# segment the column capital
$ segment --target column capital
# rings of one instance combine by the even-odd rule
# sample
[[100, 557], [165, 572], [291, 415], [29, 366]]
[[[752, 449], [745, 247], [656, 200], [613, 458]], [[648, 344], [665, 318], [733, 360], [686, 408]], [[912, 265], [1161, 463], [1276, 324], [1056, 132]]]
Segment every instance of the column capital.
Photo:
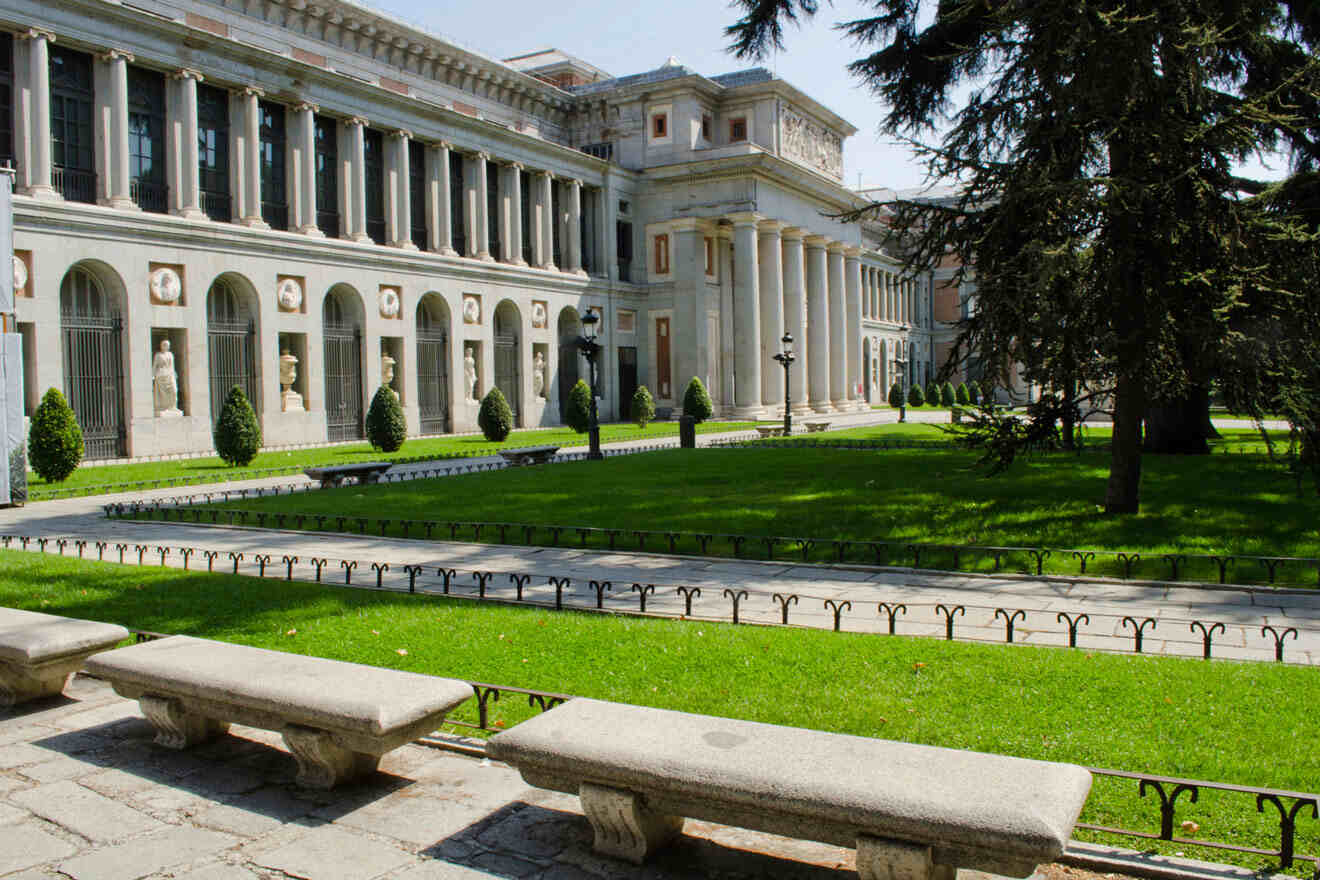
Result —
[[741, 212], [724, 216], [736, 226], [755, 226], [764, 219], [763, 215], [753, 212]]
[[134, 54], [125, 50], [111, 48], [96, 55], [97, 60], [109, 62], [112, 62], [121, 60], [125, 62], [133, 62], [135, 58]]
[[368, 126], [368, 122], [365, 118], [358, 116], [354, 116], [344, 120], [345, 124], [349, 126], [359, 126], [364, 128]]
[[474, 158], [486, 162], [490, 162], [491, 158], [490, 153], [483, 151], [477, 151], [472, 154]]
[[398, 138], [405, 141], [413, 140], [414, 136], [413, 132], [407, 129], [400, 128], [391, 132], [391, 137]]
[[578, 178], [572, 178], [567, 181], [571, 187], [581, 188], [583, 184], [582, 180]]
[[255, 97], [259, 99], [265, 96], [264, 90], [258, 87], [252, 86], [246, 86], [232, 90], [232, 94], [238, 97]]
[[320, 109], [319, 105], [306, 101], [300, 101], [291, 108], [296, 112], [308, 112], [314, 114], [319, 113]]
[[519, 162], [509, 162], [507, 167], [515, 171], [523, 171], [525, 166]]
[[707, 225], [699, 218], [687, 217], [685, 218], [680, 218], [669, 221], [664, 225], [664, 232], [689, 232], [696, 231], [703, 232], [707, 231]]
[[191, 79], [199, 83], [204, 82], [204, 77], [199, 71], [188, 68], [183, 68], [171, 74], [171, 78], [175, 80], [182, 80]]
[[57, 38], [53, 32], [42, 28], [34, 27], [30, 27], [15, 35], [20, 39], [29, 40], [43, 39], [49, 43], [55, 43]]
[[843, 242], [835, 240], [830, 240], [826, 246], [827, 251], [832, 255], [842, 255], [846, 246]]
[[552, 181], [555, 177], [554, 173], [548, 170], [539, 170], [535, 172], [537, 177], [545, 178]]
[[802, 241], [808, 234], [806, 230], [800, 227], [785, 226], [781, 231], [781, 237], [786, 240]]
[[786, 224], [777, 220], [763, 220], [758, 223], [758, 229], [761, 235], [777, 235], [782, 237], [783, 230], [786, 228]]
[[827, 236], [813, 235], [806, 235], [803, 240], [806, 247], [814, 249], [824, 249], [829, 245], [831, 240]]
[[858, 246], [847, 245], [843, 249], [843, 251], [845, 258], [851, 261], [859, 261], [863, 250]]
[[443, 139], [439, 139], [428, 145], [437, 149], [449, 151], [453, 149], [452, 143]]

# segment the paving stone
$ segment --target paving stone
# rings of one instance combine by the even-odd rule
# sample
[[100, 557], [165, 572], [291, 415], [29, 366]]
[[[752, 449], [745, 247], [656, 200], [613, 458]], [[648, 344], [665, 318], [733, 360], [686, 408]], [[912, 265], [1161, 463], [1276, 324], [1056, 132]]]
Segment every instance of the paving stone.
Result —
[[257, 865], [309, 880], [370, 880], [413, 861], [413, 857], [407, 852], [361, 835], [351, 833], [336, 826], [325, 826], [302, 833], [297, 839], [272, 851], [248, 852], [248, 858]]
[[80, 784], [108, 797], [122, 799], [154, 787], [157, 783], [151, 779], [140, 774], [126, 771], [116, 768], [110, 768], [80, 779]]
[[7, 769], [23, 767], [55, 759], [59, 755], [46, 749], [39, 748], [26, 741], [0, 747], [0, 769]]
[[236, 838], [213, 831], [188, 827], [180, 827], [141, 837], [127, 843], [96, 850], [63, 862], [59, 866], [60, 871], [78, 880], [134, 880], [173, 866], [187, 865], [207, 855], [228, 848], [236, 843]]
[[490, 871], [493, 875], [501, 877], [528, 877], [541, 870], [541, 865], [503, 853], [492, 853], [480, 854], [473, 859], [474, 867]]
[[116, 701], [62, 716], [56, 724], [62, 729], [73, 731], [105, 727], [112, 727], [127, 719], [141, 720], [145, 722], [135, 701], [117, 700]]
[[505, 875], [436, 859], [428, 859], [394, 876], [390, 880], [487, 880]]
[[14, 826], [0, 826], [0, 876], [69, 856], [76, 851], [74, 846], [44, 831], [31, 822]]
[[196, 824], [248, 838], [259, 837], [281, 827], [284, 823], [278, 819], [250, 810], [226, 804], [217, 804], [194, 814], [193, 820]]
[[70, 781], [62, 781], [14, 793], [10, 797], [11, 801], [27, 808], [43, 818], [94, 841], [107, 842], [159, 828], [160, 823], [147, 815], [116, 802]]
[[258, 880], [257, 875], [245, 868], [240, 866], [222, 862], [208, 865], [186, 873], [174, 875], [174, 880]]
[[44, 762], [27, 767], [21, 768], [20, 772], [25, 776], [39, 783], [46, 783], [92, 775], [103, 769], [102, 765], [70, 756], [63, 756], [51, 761]]
[[0, 826], [16, 824], [29, 818], [32, 815], [26, 811], [6, 804], [0, 803]]

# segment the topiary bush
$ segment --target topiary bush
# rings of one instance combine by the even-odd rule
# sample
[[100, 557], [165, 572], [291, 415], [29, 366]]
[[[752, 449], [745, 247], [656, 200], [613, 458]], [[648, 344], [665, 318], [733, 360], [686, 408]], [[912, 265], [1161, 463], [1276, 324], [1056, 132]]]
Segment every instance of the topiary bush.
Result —
[[590, 388], [585, 380], [579, 379], [571, 389], [564, 415], [564, 422], [577, 433], [586, 433], [589, 429], [591, 394]]
[[931, 380], [926, 385], [924, 391], [927, 405], [936, 406], [940, 405], [940, 386], [935, 381]]
[[965, 382], [960, 382], [955, 389], [955, 401], [957, 405], [963, 406], [967, 406], [971, 404], [968, 387]]
[[916, 407], [922, 406], [925, 402], [925, 395], [920, 384], [913, 384], [909, 390], [908, 399], [908, 405]]
[[713, 404], [707, 391], [700, 379], [694, 376], [686, 388], [683, 400], [683, 415], [692, 419], [694, 423], [699, 423], [708, 419], [713, 415]]
[[503, 442], [511, 433], [513, 422], [513, 414], [505, 398], [499, 388], [493, 386], [482, 400], [478, 416], [478, 423], [486, 439], [492, 442]]
[[213, 432], [213, 439], [218, 456], [231, 466], [245, 466], [255, 457], [262, 444], [262, 432], [254, 411], [240, 386], [234, 385], [228, 394], [222, 407], [219, 418]]
[[979, 406], [982, 398], [980, 386], [976, 381], [967, 384], [967, 391], [970, 405], [975, 406]]
[[633, 419], [640, 428], [644, 429], [655, 416], [655, 406], [653, 397], [645, 385], [640, 385], [631, 399], [631, 412]]
[[891, 407], [896, 409], [902, 407], [904, 404], [902, 387], [900, 383], [896, 382], [889, 388], [888, 398], [888, 402]]
[[388, 453], [397, 451], [404, 444], [406, 437], [406, 423], [402, 409], [397, 396], [389, 386], [382, 385], [377, 391], [372, 400], [366, 418], [366, 436], [372, 447]]
[[74, 413], [61, 392], [52, 386], [45, 394], [32, 416], [28, 441], [28, 456], [32, 470], [49, 483], [63, 482], [78, 468], [84, 452], [83, 437]]
[[946, 381], [940, 388], [940, 402], [943, 407], [952, 407], [956, 401], [955, 391], [954, 387], [950, 381]]

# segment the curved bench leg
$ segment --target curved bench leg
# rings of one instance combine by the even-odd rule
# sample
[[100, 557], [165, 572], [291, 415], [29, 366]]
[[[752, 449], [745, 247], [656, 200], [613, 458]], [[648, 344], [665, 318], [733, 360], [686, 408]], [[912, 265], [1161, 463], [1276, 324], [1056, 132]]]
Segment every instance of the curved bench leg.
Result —
[[61, 694], [69, 678], [82, 664], [79, 660], [71, 664], [62, 663], [36, 668], [0, 661], [0, 709], [7, 709], [25, 701]]
[[302, 787], [324, 790], [332, 789], [340, 783], [371, 774], [376, 770], [380, 759], [379, 755], [355, 752], [345, 748], [334, 741], [332, 735], [324, 731], [295, 725], [287, 725], [281, 732], [284, 740], [298, 763], [297, 783]]
[[594, 848], [597, 852], [621, 858], [640, 864], [652, 854], [681, 834], [685, 818], [655, 812], [646, 806], [641, 796], [633, 792], [585, 783], [579, 785], [579, 796], [583, 809], [595, 832]]
[[956, 880], [956, 867], [933, 863], [930, 847], [864, 835], [859, 835], [856, 846], [856, 864], [860, 880]]
[[155, 743], [168, 748], [182, 749], [201, 743], [227, 732], [229, 724], [191, 712], [177, 699], [144, 694], [139, 699], [140, 710], [156, 731]]

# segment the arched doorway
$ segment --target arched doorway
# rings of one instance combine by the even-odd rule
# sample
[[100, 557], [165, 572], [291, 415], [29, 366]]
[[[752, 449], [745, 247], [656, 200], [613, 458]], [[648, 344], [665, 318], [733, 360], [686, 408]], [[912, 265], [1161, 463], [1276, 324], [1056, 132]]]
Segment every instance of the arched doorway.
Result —
[[506, 399], [513, 413], [515, 427], [521, 427], [521, 320], [519, 310], [510, 300], [503, 300], [494, 312], [494, 382]]
[[217, 423], [222, 406], [231, 389], [236, 385], [242, 389], [256, 412], [261, 412], [261, 398], [257, 370], [257, 342], [255, 298], [246, 282], [235, 276], [221, 276], [216, 279], [208, 292], [207, 299], [210, 412], [213, 425]]
[[879, 352], [878, 356], [880, 380], [879, 383], [882, 395], [885, 397], [883, 402], [887, 402], [890, 388], [892, 384], [890, 376], [890, 372], [888, 352], [888, 344], [887, 340], [882, 338], [879, 343]]
[[871, 343], [869, 337], [864, 337], [862, 341], [862, 360], [864, 377], [864, 400], [868, 405], [872, 402], [873, 394], [873, 380], [872, 376], [873, 364], [871, 350]]
[[123, 325], [118, 299], [87, 266], [80, 264], [69, 270], [60, 285], [61, 328], [66, 396], [83, 434], [84, 457], [89, 460], [122, 457], [126, 455], [126, 424], [124, 408]]
[[576, 341], [582, 332], [579, 314], [573, 307], [565, 307], [559, 314], [557, 327], [559, 360], [558, 371], [558, 391], [560, 418], [562, 423], [566, 415], [569, 397], [572, 388], [580, 377], [579, 363], [580, 356]]
[[325, 379], [325, 400], [328, 441], [363, 439], [364, 435], [362, 377], [361, 363], [363, 310], [361, 299], [352, 287], [341, 284], [334, 287], [327, 293], [323, 306], [323, 367]]
[[417, 356], [418, 396], [420, 412], [421, 434], [450, 433], [449, 396], [449, 309], [440, 294], [431, 293], [424, 296], [417, 306]]

